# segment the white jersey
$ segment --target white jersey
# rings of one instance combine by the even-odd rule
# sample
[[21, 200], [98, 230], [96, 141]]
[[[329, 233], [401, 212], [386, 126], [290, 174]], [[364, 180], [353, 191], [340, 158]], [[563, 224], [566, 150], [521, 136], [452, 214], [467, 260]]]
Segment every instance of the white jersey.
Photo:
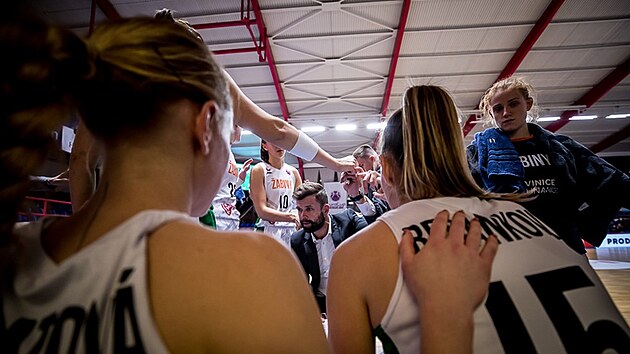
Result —
[[[493, 265], [488, 297], [474, 314], [474, 353], [601, 353], [605, 348], [616, 346], [618, 354], [630, 350], [630, 330], [586, 258], [565, 245], [551, 229], [518, 204], [506, 201], [487, 201], [476, 198], [438, 198], [407, 203], [381, 217], [400, 243], [404, 228], [411, 230], [420, 249], [427, 240], [432, 220], [439, 211], [448, 210], [451, 215], [459, 210], [464, 210], [468, 221], [477, 216], [481, 224], [484, 238], [491, 234], [498, 236], [500, 245]], [[401, 353], [418, 353], [420, 344], [417, 310], [413, 297], [405, 285], [399, 268], [396, 286], [383, 319], [376, 332], [386, 349], [391, 344]]]
[[151, 210], [137, 214], [58, 265], [50, 258], [41, 246], [41, 235], [52, 219], [17, 225], [16, 235], [24, 247], [20, 262], [13, 265], [14, 270], [9, 274], [4, 274], [2, 278], [7, 280], [3, 285], [2, 302], [3, 335], [2, 351], [9, 353], [51, 352], [68, 353], [169, 353], [153, 319], [148, 291], [147, 264], [147, 235], [164, 223], [174, 220], [191, 220], [188, 215], [176, 212]]
[[[294, 191], [297, 182], [290, 166], [285, 163], [279, 170], [267, 163], [263, 162], [264, 171], [264, 185], [267, 201], [266, 205], [270, 208], [281, 212], [290, 213], [294, 211], [295, 207], [292, 195]], [[291, 222], [277, 222], [271, 223], [265, 220], [265, 226], [272, 225], [278, 227], [295, 227], [295, 224]]]
[[226, 230], [226, 228], [220, 228], [220, 225], [235, 224], [237, 228], [228, 228], [231, 230], [237, 230], [240, 217], [240, 213], [236, 208], [236, 202], [237, 200], [234, 194], [239, 185], [239, 171], [233, 154], [230, 150], [228, 164], [224, 173], [220, 188], [212, 202], [213, 211], [217, 220], [217, 230]]
[[[262, 162], [264, 169], [264, 185], [267, 201], [267, 206], [272, 209], [282, 212], [289, 213], [293, 212], [297, 214], [292, 196], [297, 182], [290, 166], [284, 163], [280, 169], [278, 169], [265, 162]], [[296, 231], [296, 225], [292, 222], [270, 222], [263, 219], [264, 232], [283, 242], [286, 246], [290, 248], [290, 238], [292, 233]]]

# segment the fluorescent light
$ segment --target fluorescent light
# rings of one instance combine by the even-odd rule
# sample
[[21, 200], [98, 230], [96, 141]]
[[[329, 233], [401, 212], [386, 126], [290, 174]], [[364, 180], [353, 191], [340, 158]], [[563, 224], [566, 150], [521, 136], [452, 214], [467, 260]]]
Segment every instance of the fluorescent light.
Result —
[[579, 116], [574, 116], [568, 119], [571, 120], [589, 120], [594, 119], [598, 117], [597, 115], [583, 115], [585, 116], [577, 115]]
[[253, 133], [251, 131], [243, 129], [241, 133], [241, 135], [252, 135]]
[[626, 118], [630, 117], [630, 114], [614, 114], [604, 117], [610, 119]]
[[354, 124], [340, 124], [335, 127], [336, 130], [350, 131], [348, 130], [354, 130], [358, 127]]
[[323, 126], [307, 126], [309, 127], [305, 127], [301, 128], [301, 131], [306, 132], [322, 132], [326, 130], [327, 129]]
[[540, 122], [555, 121], [561, 118], [558, 116], [553, 116], [551, 117], [541, 117], [536, 121]]
[[371, 123], [367, 125], [367, 129], [376, 130], [380, 129], [384, 129], [386, 125], [386, 122], [380, 122], [378, 123]]

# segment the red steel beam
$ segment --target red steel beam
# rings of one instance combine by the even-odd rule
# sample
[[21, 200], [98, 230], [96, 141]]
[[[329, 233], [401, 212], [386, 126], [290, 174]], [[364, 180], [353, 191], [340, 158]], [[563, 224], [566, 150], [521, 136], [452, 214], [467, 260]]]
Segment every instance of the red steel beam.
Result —
[[391, 92], [395, 76], [396, 69], [399, 58], [401, 48], [410, 7], [411, 0], [404, 0], [403, 3], [396, 37], [392, 54], [392, 58], [390, 62], [390, 66], [383, 99], [381, 107], [381, 117], [386, 117], [388, 105], [391, 96]]
[[108, 19], [113, 20], [121, 19], [121, 16], [109, 0], [96, 0], [97, 5], [106, 16]]
[[[258, 0], [250, 0], [256, 17], [255, 21], [257, 26], [262, 45], [265, 52], [265, 57], [269, 67], [278, 97], [284, 120], [288, 122], [289, 118], [289, 113], [282, 87], [279, 77], [273, 54], [267, 34], [261, 10], [259, 5]], [[302, 179], [304, 179], [304, 168], [302, 159], [298, 157], [298, 169]]]
[[[407, 20], [410, 8], [411, 0], [404, 0], [401, 11], [400, 18], [391, 59], [389, 71], [380, 112], [382, 122], [386, 117], [387, 111], [391, 95], [397, 65], [399, 58]], [[376, 149], [380, 139], [380, 131], [378, 131], [374, 139], [373, 147]]]
[[630, 124], [629, 124], [619, 131], [618, 131], [607, 137], [598, 143], [590, 147], [590, 149], [593, 153], [597, 153], [602, 151], [629, 137], [630, 135]]
[[[534, 26], [530, 31], [506, 66], [500, 74], [495, 83], [514, 74], [535, 43], [539, 38], [547, 27], [565, 0], [552, 0], [548, 6]], [[473, 122], [476, 120], [476, 114], [471, 114], [462, 128], [464, 137], [472, 130], [475, 125]]]
[[[584, 95], [576, 101], [575, 100], [574, 105], [582, 105], [589, 108], [615, 86], [630, 74], [630, 56], [624, 62], [617, 67]], [[545, 128], [553, 133], [568, 123], [570, 118], [579, 113], [575, 110], [562, 112], [560, 119], [552, 123]]]
[[288, 122], [289, 114], [285, 97], [282, 88], [271, 47], [267, 36], [266, 29], [260, 8], [257, 0], [252, 0], [251, 2], [256, 18], [256, 23], [264, 50], [266, 59], [271, 72], [272, 77], [279, 100], [284, 120]]
[[259, 49], [256, 47], [248, 47], [246, 48], [238, 48], [221, 50], [217, 50], [212, 52], [214, 55], [235, 54], [253, 52], [258, 52]]
[[192, 25], [193, 28], [198, 30], [205, 29], [212, 29], [232, 27], [246, 26], [255, 23], [255, 21], [247, 18], [243, 18], [243, 19], [235, 21], [231, 21], [212, 23], [205, 23]]

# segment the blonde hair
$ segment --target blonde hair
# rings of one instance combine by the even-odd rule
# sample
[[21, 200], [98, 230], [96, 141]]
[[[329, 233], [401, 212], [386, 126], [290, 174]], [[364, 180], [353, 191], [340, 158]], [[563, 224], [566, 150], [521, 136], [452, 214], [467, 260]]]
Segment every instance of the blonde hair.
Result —
[[468, 166], [462, 134], [458, 119], [458, 112], [452, 98], [445, 89], [435, 86], [415, 86], [408, 89], [403, 96], [403, 107], [392, 114], [383, 133], [381, 153], [393, 162], [400, 178], [396, 187], [400, 197], [410, 200], [416, 200], [440, 197], [477, 197], [486, 199], [497, 198], [513, 200], [518, 199], [518, 195], [501, 195], [487, 192], [477, 185], [472, 176]]
[[182, 25], [168, 18], [134, 18], [99, 25], [87, 42], [94, 58], [95, 74], [85, 85], [81, 99], [81, 113], [87, 127], [96, 136], [106, 141], [135, 132], [141, 133], [147, 129], [158, 124], [165, 106], [179, 99], [189, 99], [201, 106], [205, 102], [211, 100], [216, 102], [219, 110], [226, 112], [231, 111], [231, 102], [226, 78], [206, 46], [195, 34]]
[[497, 92], [514, 88], [520, 92], [525, 99], [532, 99], [532, 106], [527, 114], [527, 122], [534, 122], [538, 119], [539, 109], [537, 102], [537, 96], [534, 89], [524, 78], [518, 77], [509, 77], [493, 84], [484, 94], [480, 103], [480, 109], [482, 112], [482, 118], [483, 124], [489, 126], [491, 125], [496, 127], [496, 122], [495, 122], [490, 101]]

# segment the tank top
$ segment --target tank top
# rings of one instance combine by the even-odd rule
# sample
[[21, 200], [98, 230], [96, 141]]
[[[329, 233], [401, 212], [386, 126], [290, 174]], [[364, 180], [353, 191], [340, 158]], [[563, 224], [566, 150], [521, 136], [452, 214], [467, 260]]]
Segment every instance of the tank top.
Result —
[[[284, 163], [280, 169], [278, 169], [265, 162], [262, 161], [264, 169], [264, 186], [266, 194], [268, 207], [281, 212], [291, 213], [295, 208], [292, 195], [294, 191], [296, 183], [295, 177], [290, 166]], [[295, 228], [295, 223], [291, 222], [277, 222], [271, 223], [263, 219], [263, 226], [288, 227]]]
[[[551, 229], [523, 207], [508, 201], [448, 197], [416, 201], [405, 204], [381, 217], [400, 243], [403, 229], [410, 229], [420, 250], [427, 240], [432, 220], [439, 211], [448, 210], [451, 215], [460, 209], [465, 211], [467, 220], [477, 217], [480, 221], [484, 239], [490, 234], [496, 235], [500, 243], [493, 266], [488, 295], [484, 302], [474, 313], [474, 353], [601, 353], [605, 347], [616, 346], [619, 353], [626, 352], [630, 346], [630, 330], [586, 258], [569, 248]], [[396, 286], [381, 324], [375, 331], [387, 352], [418, 353], [420, 343], [417, 307], [411, 294], [404, 282], [399, 268]]]
[[1, 346], [3, 352], [70, 353], [169, 353], [152, 317], [147, 280], [147, 235], [165, 223], [175, 220], [190, 220], [189, 216], [180, 212], [151, 210], [136, 214], [94, 242], [59, 264], [52, 261], [41, 246], [41, 234], [53, 219], [45, 219], [31, 223], [17, 224], [16, 235], [25, 247], [19, 261], [12, 265], [13, 272], [3, 275], [2, 313], [3, 331], [6, 327]]
[[212, 202], [214, 214], [216, 218], [225, 219], [237, 220], [240, 218], [240, 214], [236, 207], [236, 198], [234, 194], [235, 190], [238, 188], [239, 172], [233, 153], [230, 150], [228, 164], [224, 173], [220, 188]]

